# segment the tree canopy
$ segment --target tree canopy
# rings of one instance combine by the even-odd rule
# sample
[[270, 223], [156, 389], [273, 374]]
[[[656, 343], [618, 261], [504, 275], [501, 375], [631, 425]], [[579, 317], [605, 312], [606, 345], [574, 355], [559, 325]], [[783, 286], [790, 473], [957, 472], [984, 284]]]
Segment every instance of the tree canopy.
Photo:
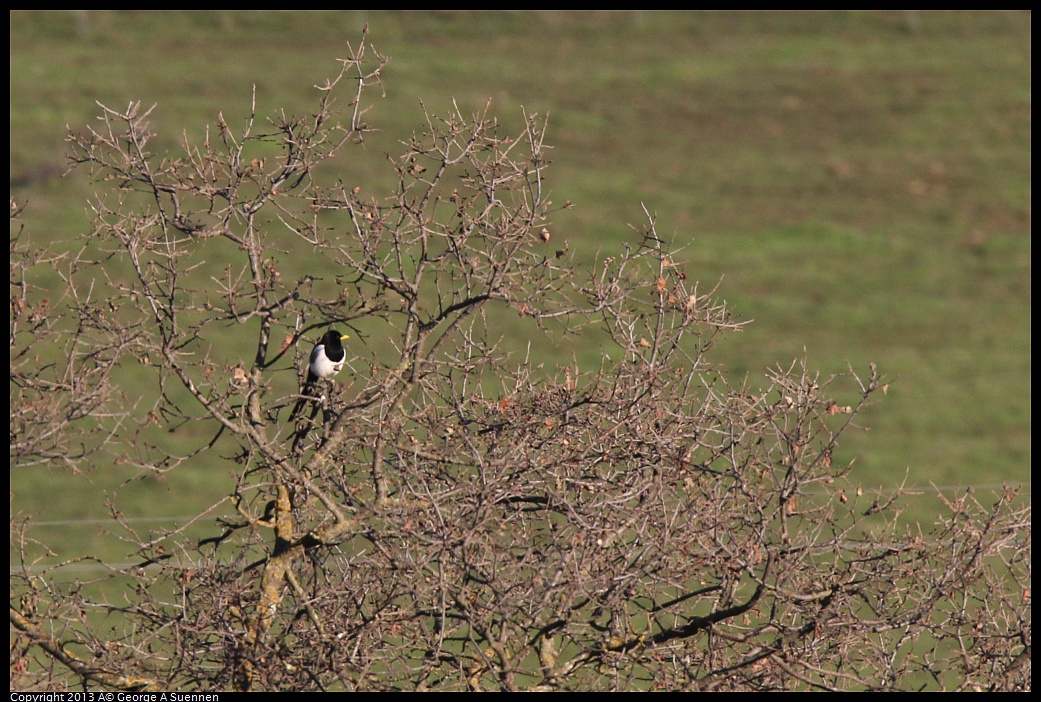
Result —
[[[387, 60], [363, 43], [355, 48], [307, 111], [217, 120], [200, 142], [186, 138], [179, 154], [153, 152], [148, 108], [103, 109], [98, 127], [70, 134], [71, 159], [99, 183], [91, 235], [75, 245], [39, 246], [13, 201], [11, 248], [11, 460], [14, 467], [57, 466], [78, 472], [114, 459], [152, 474], [204, 468], [228, 470], [228, 496], [189, 521], [212, 520], [213, 536], [191, 540], [181, 528], [143, 535], [112, 507], [137, 562], [110, 572], [138, 583], [122, 600], [95, 601], [51, 569], [33, 568], [34, 545], [14, 515], [11, 535], [24, 567], [12, 571], [12, 689], [241, 690], [862, 690], [1029, 688], [1029, 513], [1007, 493], [992, 503], [967, 493], [932, 525], [910, 530], [898, 521], [898, 499], [860, 493], [836, 447], [888, 382], [874, 366], [824, 378], [801, 361], [786, 362], [754, 382], [734, 385], [712, 360], [725, 334], [740, 329], [714, 288], [694, 281], [651, 211], [628, 243], [590, 263], [576, 261], [555, 230], [550, 192], [546, 120], [526, 113], [520, 131], [506, 134], [491, 112], [426, 114], [424, 128], [403, 140], [392, 191], [377, 195], [326, 165], [348, 152], [365, 159], [366, 102]], [[314, 396], [301, 396], [299, 381], [312, 346], [330, 328], [348, 333], [346, 368]], [[290, 408], [303, 398], [312, 409], [290, 421]], [[593, 338], [596, 361], [574, 349]], [[42, 282], [58, 275], [60, 296]], [[523, 336], [548, 340], [526, 348]]]

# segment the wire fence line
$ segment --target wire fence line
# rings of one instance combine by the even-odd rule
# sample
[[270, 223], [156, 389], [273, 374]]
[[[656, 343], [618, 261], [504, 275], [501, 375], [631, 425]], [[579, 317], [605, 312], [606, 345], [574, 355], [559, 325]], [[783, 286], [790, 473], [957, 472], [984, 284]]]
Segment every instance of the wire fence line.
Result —
[[[1001, 491], [1006, 485], [1019, 488], [1026, 494], [1031, 493], [1031, 480], [1020, 483], [1005, 483], [948, 485], [944, 486], [910, 486], [887, 488], [862, 488], [862, 495], [891, 495], [899, 493], [905, 496], [933, 495], [937, 493], [958, 494], [971, 490], [977, 492], [992, 490]], [[113, 521], [111, 517], [101, 518], [57, 520], [33, 520], [26, 526], [33, 528], [67, 526], [83, 526], [109, 524]], [[122, 522], [137, 524], [171, 522], [181, 522], [199, 517], [196, 513], [191, 515], [183, 515], [132, 517], [122, 518]], [[807, 495], [826, 494], [822, 491], [808, 491]]]
[[[1025, 494], [1031, 494], [1031, 481], [1021, 483], [966, 484], [937, 486], [907, 486], [896, 488], [862, 488], [862, 496], [874, 495], [879, 496], [899, 494], [906, 496], [927, 496], [939, 493], [950, 494], [959, 494], [969, 492], [1001, 491], [1007, 486], [1018, 488]], [[11, 564], [9, 572], [38, 572], [51, 569], [59, 569], [66, 572], [116, 572], [143, 565], [140, 561], [120, 563], [105, 563], [92, 557], [64, 564], [36, 565], [27, 567], [23, 564]], [[52, 520], [30, 521], [26, 526], [36, 528], [101, 525], [112, 525], [112, 518], [95, 518], [88, 519]], [[180, 522], [198, 518], [198, 515], [158, 516], [123, 518], [124, 522], [138, 524]], [[215, 565], [216, 561], [209, 563], [187, 563], [176, 567], [189, 568], [207, 565]], [[807, 494], [827, 494], [823, 491], [815, 491]]]

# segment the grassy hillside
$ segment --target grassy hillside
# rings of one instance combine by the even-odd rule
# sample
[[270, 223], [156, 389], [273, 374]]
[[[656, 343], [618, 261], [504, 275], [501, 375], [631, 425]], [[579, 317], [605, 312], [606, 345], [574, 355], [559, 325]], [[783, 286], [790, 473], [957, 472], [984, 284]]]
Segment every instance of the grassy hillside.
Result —
[[[310, 110], [314, 85], [335, 72], [335, 60], [369, 23], [373, 44], [392, 59], [384, 75], [386, 93], [368, 116], [382, 131], [367, 142], [367, 157], [337, 164], [345, 178], [377, 193], [392, 179], [385, 157], [422, 122], [421, 100], [433, 112], [445, 112], [454, 97], [465, 113], [491, 103], [507, 131], [521, 125], [523, 110], [549, 114], [554, 163], [549, 176], [554, 200], [577, 205], [559, 217], [555, 228], [584, 261], [617, 245], [642, 218], [641, 202], [658, 215], [658, 230], [682, 243], [689, 276], [714, 285], [740, 317], [756, 321], [720, 346], [716, 359], [734, 377], [760, 378], [764, 368], [802, 356], [826, 374], [874, 361], [898, 382], [864, 420], [872, 430], [852, 437], [841, 449], [866, 485], [980, 486], [1030, 480], [1030, 335], [1031, 17], [1023, 12], [405, 12], [17, 12], [11, 12], [11, 195], [28, 205], [23, 219], [36, 236], [71, 238], [88, 231], [84, 204], [94, 190], [81, 172], [62, 178], [64, 128], [81, 129], [99, 113], [95, 100], [119, 108], [134, 100], [158, 104], [152, 126], [175, 149], [183, 131], [198, 137], [220, 111], [231, 121], [246, 116], [255, 86], [258, 113]], [[108, 471], [77, 479], [97, 498], [54, 504], [54, 491], [70, 477], [36, 471], [11, 477], [16, 509], [34, 512], [43, 520], [104, 515], [100, 493], [126, 478]], [[164, 486], [138, 484], [141, 515], [180, 514], [220, 498], [228, 489], [224, 476], [180, 471]]]

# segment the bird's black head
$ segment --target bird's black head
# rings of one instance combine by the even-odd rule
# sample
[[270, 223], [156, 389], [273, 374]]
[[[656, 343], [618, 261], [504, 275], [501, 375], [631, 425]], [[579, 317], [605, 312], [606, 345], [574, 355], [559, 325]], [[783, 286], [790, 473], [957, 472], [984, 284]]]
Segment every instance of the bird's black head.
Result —
[[324, 345], [327, 353], [332, 357], [339, 357], [339, 353], [343, 347], [341, 342], [349, 337], [346, 334], [342, 335], [334, 329], [329, 329], [323, 336], [320, 343]]

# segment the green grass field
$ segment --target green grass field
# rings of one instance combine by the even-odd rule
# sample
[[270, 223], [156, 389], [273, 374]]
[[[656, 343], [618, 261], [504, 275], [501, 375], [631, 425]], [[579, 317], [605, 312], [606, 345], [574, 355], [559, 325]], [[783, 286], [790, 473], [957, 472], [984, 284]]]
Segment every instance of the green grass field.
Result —
[[[367, 22], [375, 48], [392, 58], [384, 74], [386, 97], [376, 101], [368, 120], [383, 130], [339, 167], [345, 179], [377, 194], [393, 180], [385, 158], [422, 123], [421, 101], [434, 113], [448, 111], [454, 97], [465, 113], [490, 103], [507, 131], [520, 128], [523, 110], [549, 114], [553, 201], [576, 203], [556, 218], [555, 229], [584, 262], [618, 245], [643, 218], [641, 203], [658, 216], [658, 233], [676, 237], [688, 275], [718, 289], [740, 318], [755, 322], [717, 347], [715, 359], [733, 379], [760, 379], [765, 368], [803, 356], [825, 375], [874, 362], [895, 381], [885, 400], [862, 416], [870, 431], [848, 436], [838, 460], [856, 460], [854, 474], [866, 487], [991, 485], [1030, 482], [1030, 347], [1031, 17], [1027, 12], [832, 11], [828, 12], [210, 12], [11, 12], [11, 195], [25, 207], [25, 225], [39, 238], [69, 239], [88, 231], [85, 204], [95, 190], [81, 171], [62, 179], [65, 127], [80, 130], [99, 114], [95, 100], [119, 109], [134, 101], [158, 105], [152, 124], [165, 148], [176, 149], [182, 132], [199, 137], [220, 111], [231, 121], [247, 116], [254, 84], [259, 114], [311, 110], [315, 85], [333, 74], [348, 42], [357, 43]], [[82, 477], [31, 469], [12, 475], [12, 509], [46, 520], [104, 517], [103, 495], [128, 478], [108, 467]], [[182, 515], [220, 499], [231, 488], [226, 475], [188, 468], [169, 476], [166, 483], [138, 482], [121, 496], [120, 506], [129, 516]], [[924, 499], [907, 513], [928, 523], [933, 502]], [[61, 537], [73, 553], [79, 537]]]

